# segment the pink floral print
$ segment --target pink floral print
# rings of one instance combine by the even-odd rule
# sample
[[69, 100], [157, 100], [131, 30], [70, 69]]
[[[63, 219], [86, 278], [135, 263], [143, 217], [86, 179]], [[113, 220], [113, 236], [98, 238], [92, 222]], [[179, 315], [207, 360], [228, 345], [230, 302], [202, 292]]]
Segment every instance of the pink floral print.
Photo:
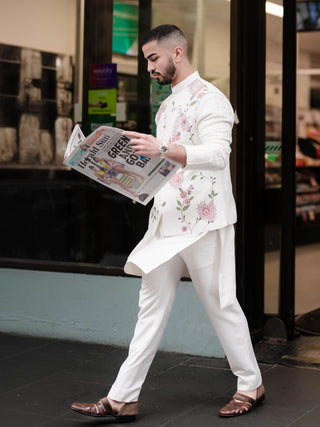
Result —
[[205, 84], [198, 80], [194, 80], [189, 86], [189, 89], [191, 93], [191, 98], [197, 93], [202, 90], [206, 87]]
[[153, 206], [150, 212], [150, 223], [154, 222], [158, 220], [160, 214], [158, 209], [154, 206]]
[[178, 171], [175, 175], [174, 173], [173, 177], [169, 180], [169, 184], [174, 188], [178, 189], [180, 187], [184, 180], [184, 175], [183, 171], [179, 172]]
[[182, 224], [182, 232], [192, 231], [199, 221], [204, 221], [208, 224], [213, 223], [216, 218], [216, 207], [214, 201], [214, 197], [218, 195], [212, 190], [215, 183], [215, 177], [207, 177], [200, 172], [198, 175], [194, 175], [190, 180], [202, 179], [211, 181], [211, 192], [207, 195], [207, 199], [202, 201], [196, 206], [198, 217], [191, 223], [187, 218], [187, 211], [192, 204], [194, 197], [193, 192], [196, 188], [191, 184], [186, 189], [183, 187], [184, 179], [184, 175], [182, 171], [176, 173], [169, 182], [171, 186], [179, 191], [179, 195], [177, 199], [177, 204], [176, 208], [180, 214], [178, 219]]
[[181, 111], [178, 116], [174, 123], [172, 131], [172, 135], [169, 139], [169, 143], [175, 143], [180, 141], [181, 133], [182, 132], [190, 132], [191, 129], [187, 116]]
[[165, 101], [163, 101], [159, 108], [158, 112], [157, 113], [156, 120], [159, 121], [162, 115], [166, 110], [167, 106], [167, 102]]
[[209, 203], [202, 201], [197, 207], [197, 211], [200, 219], [202, 219], [208, 221], [208, 223], [213, 223], [216, 217], [216, 208], [212, 199]]

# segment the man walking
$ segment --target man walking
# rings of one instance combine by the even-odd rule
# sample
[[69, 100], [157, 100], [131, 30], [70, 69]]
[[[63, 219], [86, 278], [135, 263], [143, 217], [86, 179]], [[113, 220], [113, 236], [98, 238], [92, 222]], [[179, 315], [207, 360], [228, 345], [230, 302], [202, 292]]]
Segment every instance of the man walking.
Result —
[[103, 417], [115, 417], [119, 420], [132, 421], [138, 412], [140, 391], [156, 352], [173, 304], [179, 282], [187, 269], [192, 281], [223, 347], [232, 371], [237, 376], [237, 391], [230, 402], [218, 412], [223, 417], [237, 416], [247, 413], [264, 400], [264, 389], [259, 368], [253, 350], [246, 319], [236, 297], [234, 246], [234, 224], [236, 220], [236, 210], [232, 190], [229, 165], [231, 137], [234, 120], [234, 112], [227, 98], [213, 85], [200, 78], [198, 72], [193, 70], [187, 56], [187, 41], [181, 30], [173, 25], [161, 25], [148, 33], [143, 42], [142, 49], [148, 65], [148, 72], [162, 84], [171, 84], [172, 94], [162, 103], [156, 116], [157, 136], [125, 131], [124, 135], [130, 136], [133, 149], [137, 155], [148, 157], [165, 157], [181, 164], [181, 168], [165, 186], [157, 193], [150, 214], [148, 229], [144, 237], [129, 256], [124, 269], [129, 274], [142, 276], [139, 304], [140, 309], [133, 339], [130, 344], [128, 356], [108, 394], [96, 403], [75, 403], [70, 407], [75, 411], [87, 415]]

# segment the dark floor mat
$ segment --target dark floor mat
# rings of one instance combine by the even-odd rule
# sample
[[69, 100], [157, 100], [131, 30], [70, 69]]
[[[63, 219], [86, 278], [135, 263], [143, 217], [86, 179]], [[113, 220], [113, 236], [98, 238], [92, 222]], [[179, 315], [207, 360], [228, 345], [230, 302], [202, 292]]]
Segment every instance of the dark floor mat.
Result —
[[285, 342], [279, 342], [271, 340], [265, 340], [255, 345], [254, 347], [257, 358], [260, 363], [278, 364], [295, 367], [299, 366], [300, 367], [316, 369], [320, 369], [320, 337], [302, 334], [303, 333], [297, 334], [293, 339]]
[[296, 328], [297, 330], [308, 334], [315, 335], [320, 335], [320, 308], [317, 309], [312, 311], [305, 314], [304, 314], [296, 320]]

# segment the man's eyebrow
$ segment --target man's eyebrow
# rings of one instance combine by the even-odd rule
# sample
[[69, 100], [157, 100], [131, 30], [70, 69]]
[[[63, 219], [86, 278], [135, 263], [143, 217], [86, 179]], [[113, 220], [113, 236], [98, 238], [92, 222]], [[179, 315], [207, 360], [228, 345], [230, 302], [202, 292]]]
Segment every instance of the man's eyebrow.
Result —
[[145, 58], [147, 59], [149, 59], [153, 56], [158, 54], [155, 52], [150, 54]]

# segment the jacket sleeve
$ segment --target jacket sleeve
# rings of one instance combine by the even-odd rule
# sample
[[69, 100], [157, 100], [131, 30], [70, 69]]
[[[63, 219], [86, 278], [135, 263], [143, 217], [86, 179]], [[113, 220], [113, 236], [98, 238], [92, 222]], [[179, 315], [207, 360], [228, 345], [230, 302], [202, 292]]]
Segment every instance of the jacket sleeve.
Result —
[[187, 157], [187, 161], [185, 169], [204, 170], [216, 170], [225, 168], [228, 163], [231, 150], [232, 134], [232, 130], [235, 119], [235, 114], [229, 101], [222, 93], [214, 93], [208, 92], [202, 97], [197, 107], [196, 116], [196, 129], [198, 145], [185, 145]]

